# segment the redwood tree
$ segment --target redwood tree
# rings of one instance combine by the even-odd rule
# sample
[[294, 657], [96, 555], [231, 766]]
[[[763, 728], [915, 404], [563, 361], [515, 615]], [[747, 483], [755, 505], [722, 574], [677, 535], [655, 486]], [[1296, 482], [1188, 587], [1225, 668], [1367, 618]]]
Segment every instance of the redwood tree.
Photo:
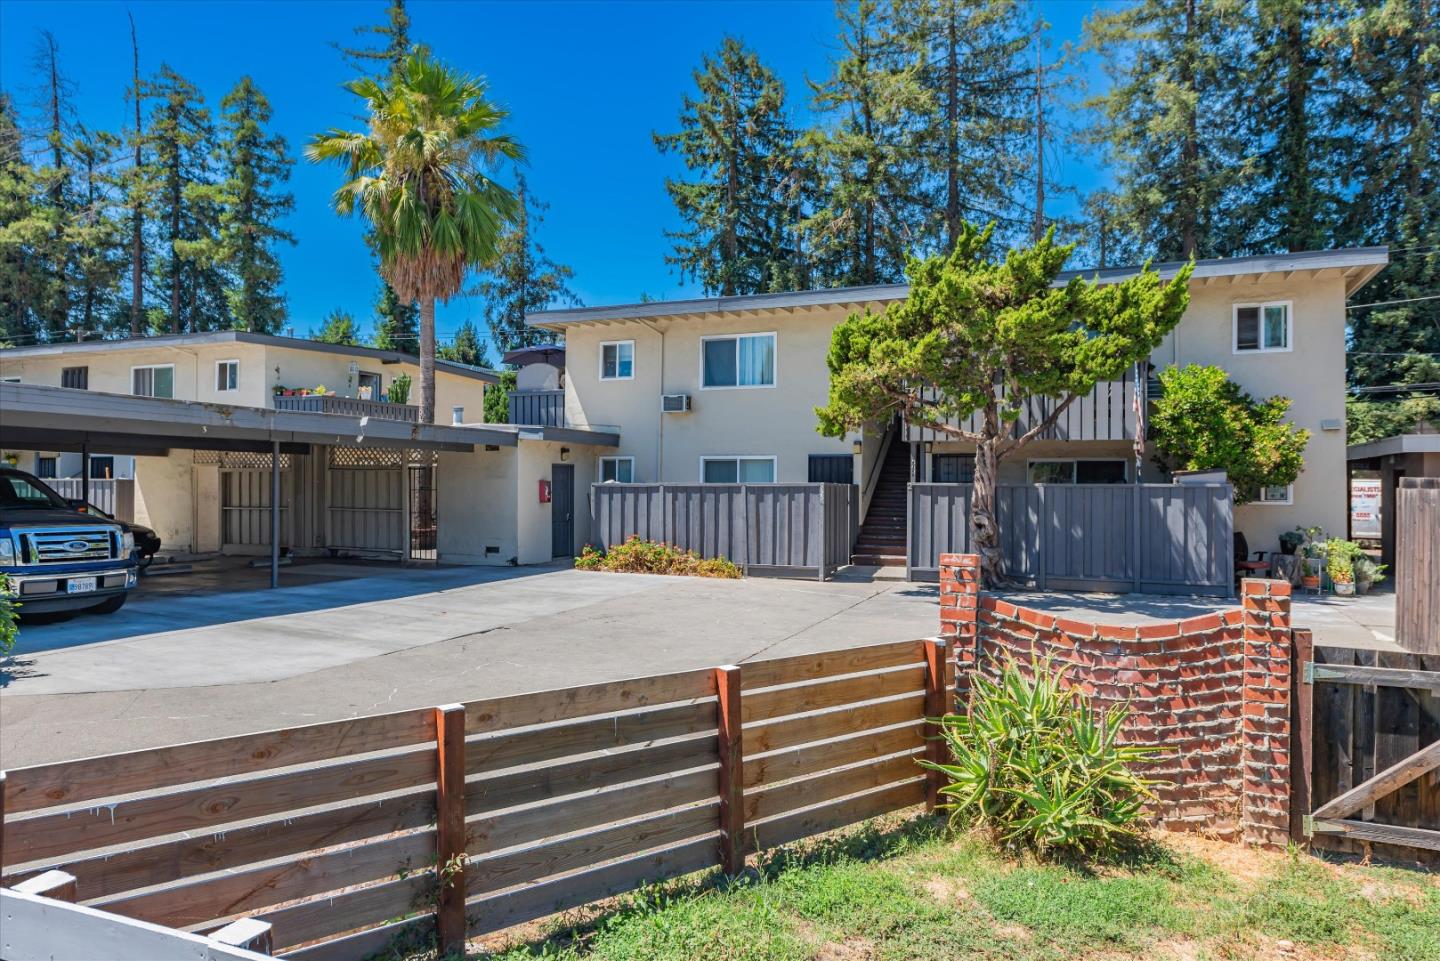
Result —
[[[1053, 228], [1032, 246], [1010, 250], [1000, 261], [985, 254], [994, 225], [981, 229], [965, 224], [952, 254], [908, 261], [910, 292], [906, 300], [877, 314], [869, 309], [851, 315], [835, 329], [827, 359], [831, 377], [828, 406], [817, 409], [820, 433], [833, 437], [888, 419], [896, 413], [943, 436], [975, 444], [975, 469], [969, 521], [971, 541], [981, 558], [985, 583], [1002, 583], [1004, 574], [995, 507], [998, 465], [1050, 429], [1075, 399], [1089, 393], [1099, 381], [1122, 377], [1137, 361], [1145, 360], [1180, 319], [1188, 303], [1188, 264], [1168, 283], [1147, 266], [1131, 278], [1104, 287], [1078, 277], [1058, 287], [1054, 282], [1076, 245], [1056, 245]], [[1014, 437], [1012, 427], [1032, 397], [1054, 398], [1048, 415]]]

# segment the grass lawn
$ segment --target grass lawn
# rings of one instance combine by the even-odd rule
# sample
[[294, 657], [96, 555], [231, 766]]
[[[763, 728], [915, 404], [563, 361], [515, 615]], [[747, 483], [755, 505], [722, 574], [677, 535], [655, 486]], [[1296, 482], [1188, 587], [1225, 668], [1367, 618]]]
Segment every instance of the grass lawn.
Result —
[[1059, 959], [1198, 961], [1202, 959], [1440, 961], [1440, 877], [1420, 871], [1329, 862], [1312, 856], [1262, 853], [1234, 845], [1170, 835], [1129, 863], [1086, 870], [1007, 858], [976, 837], [948, 838], [928, 818], [886, 820], [770, 854], [748, 875], [729, 883], [713, 875], [676, 882], [488, 940], [470, 955], [492, 961], [523, 961], [531, 958], [612, 961], [877, 961], [885, 959], [1014, 959], [1020, 961]]

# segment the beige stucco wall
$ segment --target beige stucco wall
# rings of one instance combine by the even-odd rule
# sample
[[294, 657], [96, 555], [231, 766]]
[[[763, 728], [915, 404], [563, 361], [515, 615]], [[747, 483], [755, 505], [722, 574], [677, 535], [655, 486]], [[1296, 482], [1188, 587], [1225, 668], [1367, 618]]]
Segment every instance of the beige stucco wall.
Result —
[[136, 457], [135, 506], [135, 521], [156, 531], [166, 551], [191, 551], [195, 549], [195, 527], [196, 519], [193, 474], [193, 452], [177, 449], [165, 456]]
[[[622, 426], [620, 456], [635, 456], [635, 481], [698, 482], [701, 456], [744, 455], [777, 457], [777, 481], [798, 483], [807, 480], [809, 454], [849, 454], [852, 438], [826, 438], [817, 433], [814, 408], [827, 403], [828, 375], [824, 360], [833, 327], [846, 316], [842, 309], [744, 318], [716, 317], [654, 321], [654, 327], [636, 322], [567, 330], [566, 413], [572, 425]], [[700, 339], [704, 335], [775, 332], [776, 336], [775, 387], [700, 389]], [[635, 341], [633, 380], [602, 381], [599, 377], [600, 344], [618, 339]], [[694, 407], [689, 414], [660, 414], [661, 393], [689, 393]]]

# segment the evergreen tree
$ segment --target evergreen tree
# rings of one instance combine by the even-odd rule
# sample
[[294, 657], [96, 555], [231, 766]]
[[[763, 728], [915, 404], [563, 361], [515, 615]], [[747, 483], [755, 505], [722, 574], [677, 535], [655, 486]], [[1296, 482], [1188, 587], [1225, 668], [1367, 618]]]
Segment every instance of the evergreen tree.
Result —
[[71, 102], [73, 86], [60, 70], [58, 42], [50, 31], [41, 31], [32, 60], [33, 74], [39, 82], [35, 107], [40, 121], [36, 126], [43, 131], [43, 149], [39, 152], [37, 173], [40, 183], [31, 217], [44, 223], [45, 229], [32, 231], [32, 257], [46, 278], [35, 305], [42, 318], [46, 339], [53, 341], [65, 340], [73, 336], [69, 313], [69, 287], [73, 279], [70, 275], [73, 255], [68, 231], [75, 214], [73, 174], [67, 147], [74, 120]]
[[895, 9], [907, 41], [920, 57], [919, 81], [929, 95], [918, 145], [923, 164], [932, 178], [925, 191], [926, 206], [937, 213], [937, 222], [928, 228], [929, 245], [952, 249], [964, 222], [996, 222], [1004, 233], [1015, 234], [1025, 225], [1026, 210], [1017, 202], [1016, 189], [1034, 165], [1034, 150], [1027, 149], [1026, 136], [1034, 126], [1031, 105], [1033, 76], [1025, 55], [1030, 39], [1018, 0], [900, 0]]
[[386, 9], [386, 23], [356, 27], [353, 32], [358, 36], [376, 38], [377, 44], [369, 46], [348, 47], [338, 44], [332, 44], [340, 53], [349, 67], [358, 73], [379, 78], [396, 74], [411, 50], [410, 21], [405, 0], [391, 0]]
[[1440, 14], [1432, 0], [1389, 0], [1380, 4], [1347, 3], [1344, 17], [1322, 33], [1322, 41], [1334, 59], [1332, 74], [1341, 87], [1334, 103], [1342, 148], [1334, 168], [1340, 172], [1347, 200], [1341, 227], [1343, 243], [1388, 244], [1393, 262], [1358, 294], [1350, 310], [1349, 376], [1353, 387], [1386, 389], [1366, 391], [1366, 397], [1390, 416], [1375, 420], [1397, 430], [1412, 429], [1416, 418], [1435, 417], [1432, 389], [1390, 391], [1392, 386], [1440, 382], [1440, 300], [1419, 300], [1440, 293], [1440, 91]]
[[1096, 119], [1084, 138], [1101, 146], [1117, 168], [1117, 201], [1133, 235], [1145, 238], [1150, 254], [1166, 260], [1222, 255], [1219, 222], [1244, 171], [1236, 126], [1237, 100], [1251, 95], [1240, 83], [1239, 65], [1243, 63], [1242, 15], [1236, 4], [1203, 3], [1199, 0], [1141, 0], [1129, 6], [1095, 13], [1084, 24], [1088, 47], [1100, 50], [1111, 86], [1089, 102]]
[[349, 312], [336, 308], [327, 315], [321, 328], [317, 331], [312, 331], [310, 335], [311, 340], [332, 344], [352, 346], [360, 346], [362, 342], [355, 320]]
[[398, 351], [414, 355], [418, 352], [419, 335], [418, 320], [418, 308], [412, 303], [402, 302], [389, 284], [382, 281], [380, 295], [376, 305], [376, 313], [374, 346], [380, 349]]
[[450, 344], [440, 347], [436, 355], [441, 359], [474, 367], [488, 368], [492, 366], [489, 360], [484, 344], [480, 339], [476, 325], [471, 321], [467, 320], [459, 327]]
[[130, 287], [129, 335], [133, 337], [139, 336], [142, 330], [145, 314], [145, 279], [146, 275], [145, 214], [149, 201], [147, 193], [150, 183], [146, 170], [144, 155], [145, 136], [142, 116], [145, 88], [140, 75], [138, 42], [133, 15], [126, 12], [129, 18], [132, 53], [132, 81], [127, 95], [134, 105], [134, 127], [129, 138], [133, 153], [132, 162], [122, 181], [126, 207], [129, 215], [130, 241], [129, 253]]
[[693, 75], [698, 93], [683, 97], [679, 133], [652, 135], [661, 153], [678, 153], [695, 179], [666, 178], [666, 189], [687, 229], [666, 233], [675, 243], [666, 262], [679, 267], [682, 277], [700, 280], [705, 292], [728, 296], [786, 289], [794, 265], [795, 209], [787, 198], [786, 181], [795, 134], [785, 118], [785, 90], [778, 77], [735, 37], [726, 37], [715, 55], [706, 55]]
[[504, 227], [497, 241], [495, 259], [482, 271], [473, 292], [484, 299], [484, 316], [490, 331], [492, 343], [502, 352], [546, 342], [552, 337], [548, 332], [525, 325], [526, 313], [542, 310], [558, 302], [573, 305], [580, 304], [567, 285], [573, 276], [573, 269], [550, 260], [536, 236], [548, 205], [537, 200], [529, 190], [525, 178], [516, 171], [517, 206], [515, 220]]
[[151, 200], [148, 222], [153, 225], [151, 265], [154, 281], [166, 298], [163, 313], [155, 318], [175, 333], [230, 327], [225, 294], [226, 284], [214, 253], [218, 249], [219, 207], [211, 186], [210, 160], [214, 139], [211, 117], [199, 89], [164, 64], [148, 89], [156, 103], [144, 136], [152, 157], [146, 168], [144, 191]]
[[829, 127], [808, 132], [802, 140], [807, 158], [822, 179], [824, 194], [805, 223], [812, 250], [817, 283], [822, 286], [865, 285], [901, 281], [906, 259], [925, 239], [931, 218], [925, 196], [926, 171], [919, 148], [924, 136], [920, 120], [931, 111], [931, 96], [921, 81], [921, 60], [895, 21], [893, 5], [874, 0], [858, 0], [839, 9], [843, 55], [833, 63], [830, 78], [811, 84], [816, 112], [833, 119]]
[[119, 137], [104, 131], [93, 132], [81, 126], [68, 148], [74, 169], [77, 194], [73, 216], [67, 228], [67, 239], [71, 252], [71, 311], [73, 325], [87, 338], [102, 336], [127, 327], [124, 315], [122, 284], [126, 257], [124, 224], [118, 215], [122, 178], [113, 171], [123, 142]]
[[221, 140], [219, 148], [224, 178], [211, 194], [221, 206], [220, 225], [213, 257], [222, 264], [230, 282], [225, 296], [236, 328], [271, 334], [282, 325], [287, 312], [280, 289], [282, 269], [274, 248], [278, 242], [295, 243], [293, 235], [277, 226], [277, 222], [294, 208], [294, 197], [279, 188], [289, 178], [291, 163], [284, 138], [265, 131], [272, 112], [268, 100], [247, 75], [221, 101]]
[[41, 307], [48, 282], [42, 265], [35, 252], [37, 242], [43, 244], [49, 232], [44, 220], [34, 216], [41, 181], [35, 168], [26, 156], [18, 115], [8, 94], [0, 91], [0, 344], [22, 346], [34, 343], [42, 337], [44, 317]]

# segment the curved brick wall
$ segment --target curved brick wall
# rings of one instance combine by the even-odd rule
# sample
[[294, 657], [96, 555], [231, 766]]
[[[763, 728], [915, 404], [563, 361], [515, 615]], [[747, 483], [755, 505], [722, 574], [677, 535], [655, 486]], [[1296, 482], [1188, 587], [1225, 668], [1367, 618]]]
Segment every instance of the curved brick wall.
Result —
[[1141, 627], [1094, 624], [1022, 607], [979, 591], [978, 556], [945, 554], [941, 559], [941, 633], [954, 638], [957, 697], [967, 697], [969, 672], [978, 669], [992, 673], [1008, 654], [1024, 665], [1050, 657], [1054, 665], [1067, 667], [1067, 679], [1105, 707], [1130, 702], [1131, 712], [1125, 728], [1127, 742], [1162, 747], [1168, 752], [1144, 773], [1171, 782], [1158, 788], [1154, 817], [1167, 828], [1193, 830], [1270, 845], [1284, 845], [1289, 829], [1289, 704], [1291, 649], [1288, 584], [1278, 581], [1246, 580], [1240, 608]]

